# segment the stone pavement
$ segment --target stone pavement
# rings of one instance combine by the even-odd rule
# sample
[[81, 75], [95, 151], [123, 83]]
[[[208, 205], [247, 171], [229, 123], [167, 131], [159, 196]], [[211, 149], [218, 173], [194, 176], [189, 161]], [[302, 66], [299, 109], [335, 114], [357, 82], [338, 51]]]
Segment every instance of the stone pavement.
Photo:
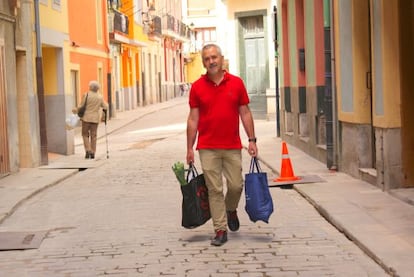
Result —
[[[394, 276], [412, 276], [414, 255], [414, 205], [414, 189], [397, 190], [390, 192], [385, 192], [367, 183], [340, 172], [330, 172], [324, 164], [310, 157], [293, 146], [288, 145], [289, 155], [295, 175], [303, 178], [292, 186], [297, 191], [306, 199], [333, 225], [342, 232], [388, 272]], [[78, 172], [79, 168], [84, 168], [96, 166], [87, 161], [79, 162], [64, 169], [60, 166], [63, 162], [67, 165], [74, 161], [79, 161], [79, 154], [68, 156], [50, 156], [48, 170], [44, 167], [23, 169], [19, 172], [0, 179], [0, 223], [10, 216], [25, 201], [47, 188], [56, 184]], [[281, 184], [273, 181], [277, 177], [281, 164], [281, 139], [277, 138], [273, 128], [268, 128], [273, 122], [257, 120], [256, 125], [256, 132], [258, 139], [259, 157], [263, 170], [268, 172], [270, 186], [278, 186]], [[170, 101], [119, 113], [106, 124], [100, 124], [98, 132], [102, 139], [105, 134], [110, 134], [125, 125], [143, 116], [185, 101], [187, 97], [181, 97]], [[75, 135], [75, 143], [79, 149], [82, 143], [78, 129]], [[102, 153], [97, 157], [98, 163], [104, 163], [106, 154]]]

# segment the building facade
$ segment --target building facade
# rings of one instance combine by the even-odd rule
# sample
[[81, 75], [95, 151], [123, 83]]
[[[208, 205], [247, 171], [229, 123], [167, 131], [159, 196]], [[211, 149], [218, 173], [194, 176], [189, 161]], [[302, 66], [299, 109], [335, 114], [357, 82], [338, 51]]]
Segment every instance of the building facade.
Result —
[[160, 100], [164, 101], [180, 95], [182, 92], [182, 85], [187, 82], [185, 73], [184, 50], [184, 44], [189, 42], [190, 36], [190, 27], [183, 22], [182, 9], [182, 0], [164, 0], [160, 2], [158, 15], [160, 18], [162, 38], [162, 42], [164, 57], [164, 64], [162, 72], [163, 85], [166, 97]]
[[[88, 85], [91, 80], [96, 80], [100, 85], [100, 89], [98, 93], [102, 94], [106, 102], [110, 100], [112, 92], [111, 87], [108, 83], [108, 77], [110, 72], [111, 64], [109, 53], [109, 42], [107, 16], [107, 6], [105, 1], [93, 1], [71, 0], [67, 2], [68, 6], [67, 10], [68, 12], [69, 55], [68, 66], [65, 66], [67, 83], [69, 88], [66, 99], [68, 108], [67, 114], [71, 113], [72, 107], [78, 107], [85, 94], [89, 89]], [[74, 150], [72, 146], [66, 154], [73, 154]], [[73, 135], [74, 130], [68, 130], [67, 132]]]
[[38, 102], [35, 85], [35, 66], [34, 61], [35, 51], [32, 38], [33, 38], [32, 28], [34, 21], [32, 16], [33, 12], [33, 4], [19, 1], [1, 1], [0, 6], [0, 120], [0, 177], [9, 173], [18, 171], [20, 167], [32, 167], [40, 164], [40, 144]]
[[[185, 69], [188, 83], [192, 83], [202, 76], [206, 71], [203, 66], [200, 52], [204, 44], [209, 43], [218, 43], [217, 38], [217, 34], [219, 30], [218, 22], [227, 22], [226, 16], [220, 16], [220, 11], [225, 10], [225, 6], [221, 3], [221, 0], [210, 1], [193, 0], [183, 1], [183, 17], [185, 21], [191, 28], [190, 37], [189, 41], [186, 42], [184, 47]], [[228, 64], [228, 57], [225, 57], [226, 60]]]
[[69, 155], [74, 153], [74, 130], [68, 129], [65, 123], [73, 108], [79, 104], [91, 80], [97, 80], [101, 86], [100, 92], [109, 104], [110, 117], [116, 116], [116, 112], [134, 109], [138, 107], [168, 100], [180, 95], [182, 84], [187, 83], [184, 66], [183, 43], [189, 40], [190, 28], [180, 20], [182, 15], [181, 1], [107, 0], [82, 1], [78, 0], [37, 0], [33, 1], [5, 0], [0, 2], [0, 172], [0, 176], [15, 172], [24, 167], [34, 167], [47, 164], [50, 153]]
[[[168, 100], [179, 95], [180, 87], [185, 81], [185, 75], [183, 70], [184, 58], [182, 54], [183, 42], [189, 39], [189, 27], [181, 22], [181, 1], [157, 1], [127, 0], [125, 1], [109, 1], [114, 22], [114, 28], [110, 30], [111, 44], [111, 55], [113, 63], [112, 77], [115, 94], [115, 109], [120, 111]], [[116, 26], [123, 26], [126, 24], [125, 32]], [[117, 17], [124, 23], [120, 24], [116, 23]]]
[[142, 21], [144, 10], [148, 12], [149, 6], [144, 5], [143, 1], [138, 1], [117, 1], [116, 5], [112, 4], [111, 11], [121, 15], [121, 25], [120, 23], [121, 30], [119, 30], [117, 22], [115, 21], [113, 33], [118, 33], [118, 38], [123, 38], [119, 40], [111, 40], [112, 61], [113, 61], [112, 77], [114, 82], [113, 86], [115, 93], [115, 111], [121, 111], [130, 110], [143, 105], [149, 104], [152, 97], [149, 92], [151, 90], [148, 86], [149, 82], [144, 81], [150, 77], [142, 73], [145, 67], [145, 61], [142, 60], [143, 56], [143, 49], [148, 47], [151, 43], [143, 31], [143, 25]]
[[[277, 6], [278, 34], [278, 54], [279, 90], [281, 97], [281, 108], [280, 119], [282, 132], [281, 137], [289, 143], [299, 146], [303, 150], [321, 160], [326, 161], [327, 132], [326, 128], [327, 114], [325, 102], [325, 78], [329, 73], [329, 67], [326, 68], [325, 60], [330, 61], [330, 57], [325, 57], [325, 52], [331, 51], [324, 45], [330, 42], [329, 24], [326, 24], [329, 17], [324, 21], [324, 0], [317, 0], [312, 3], [308, 1], [279, 1]], [[325, 36], [325, 26], [327, 30], [327, 36]]]
[[226, 16], [230, 23], [224, 32], [219, 32], [219, 40], [224, 42], [228, 50], [226, 54], [229, 58], [229, 68], [230, 72], [236, 72], [244, 81], [251, 101], [250, 107], [256, 119], [264, 119], [275, 116], [275, 54], [273, 38], [274, 31], [273, 14], [274, 1], [265, 0], [255, 1], [246, 1], [232, 0], [225, 2], [227, 9]]
[[[41, 47], [42, 71], [42, 76], [41, 80], [37, 79], [38, 82], [42, 82], [44, 92], [40, 91], [38, 86], [37, 93], [44, 93], [44, 104], [45, 120], [43, 128], [46, 129], [47, 141], [47, 151], [62, 154], [68, 154], [73, 153], [73, 137], [66, 129], [65, 122], [66, 116], [70, 113], [73, 106], [72, 96], [70, 95], [69, 82], [69, 49], [70, 45], [69, 34], [68, 10], [67, 1], [61, 1], [40, 0], [33, 3], [39, 10], [40, 26], [35, 35], [38, 35], [40, 39], [39, 47]], [[39, 104], [39, 114], [42, 114], [42, 109]]]
[[274, 32], [273, 9], [275, 2], [267, 0], [251, 1], [230, 0], [226, 1], [217, 0], [213, 1], [187, 0], [185, 19], [187, 24], [192, 25], [195, 33], [194, 43], [188, 47], [190, 52], [187, 56], [190, 81], [194, 81], [204, 73], [199, 52], [204, 44], [213, 42], [218, 44], [222, 49], [225, 60], [225, 69], [231, 73], [240, 76], [244, 81], [251, 101], [250, 107], [256, 119], [274, 117], [276, 112], [275, 83], [275, 55], [273, 37]]
[[281, 112], [282, 138], [319, 160], [326, 163], [328, 168], [339, 170], [372, 183], [384, 190], [414, 186], [413, 173], [413, 125], [409, 123], [413, 98], [409, 92], [414, 88], [410, 76], [409, 63], [412, 59], [413, 33], [413, 2], [403, 0], [396, 1], [376, 0], [330, 0], [300, 1], [278, 0], [277, 15], [280, 60], [279, 67], [279, 75], [281, 98]]
[[412, 83], [409, 77], [409, 65], [412, 58], [412, 9], [413, 4], [407, 0], [390, 1], [380, 0], [288, 0], [247, 2], [234, 0], [205, 2], [196, 0], [189, 0], [184, 8], [187, 25], [193, 25], [195, 37], [186, 56], [189, 80], [197, 79], [203, 70], [198, 52], [204, 43], [215, 42], [221, 46], [227, 63], [226, 69], [242, 77], [248, 90], [255, 118], [276, 118], [277, 136], [326, 164], [328, 169], [339, 170], [367, 181], [385, 190], [414, 186], [412, 174], [414, 165], [412, 140], [413, 131], [409, 123]]

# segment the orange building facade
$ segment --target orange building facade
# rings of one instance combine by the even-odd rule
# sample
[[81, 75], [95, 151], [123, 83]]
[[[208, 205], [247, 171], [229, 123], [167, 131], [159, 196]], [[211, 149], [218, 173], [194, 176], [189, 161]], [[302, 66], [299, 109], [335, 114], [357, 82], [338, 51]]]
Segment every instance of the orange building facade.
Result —
[[100, 92], [107, 102], [110, 97], [111, 90], [108, 86], [108, 73], [110, 72], [111, 62], [109, 55], [109, 42], [107, 26], [107, 7], [105, 1], [93, 1], [71, 0], [68, 4], [69, 33], [70, 45], [70, 81], [75, 102], [76, 107], [80, 102], [84, 93], [88, 91], [88, 83], [92, 80], [97, 80], [101, 86]]

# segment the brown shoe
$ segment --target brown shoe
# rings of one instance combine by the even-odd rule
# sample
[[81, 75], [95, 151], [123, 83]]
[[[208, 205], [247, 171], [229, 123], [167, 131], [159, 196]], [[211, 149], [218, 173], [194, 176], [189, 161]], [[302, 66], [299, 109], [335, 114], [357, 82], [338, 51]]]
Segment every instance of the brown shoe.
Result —
[[227, 231], [219, 230], [216, 233], [216, 235], [211, 242], [211, 245], [216, 246], [222, 246], [226, 241], [227, 243]]
[[234, 232], [238, 230], [240, 226], [239, 220], [237, 215], [237, 211], [236, 210], [234, 211], [227, 211], [227, 216], [228, 226], [230, 230]]

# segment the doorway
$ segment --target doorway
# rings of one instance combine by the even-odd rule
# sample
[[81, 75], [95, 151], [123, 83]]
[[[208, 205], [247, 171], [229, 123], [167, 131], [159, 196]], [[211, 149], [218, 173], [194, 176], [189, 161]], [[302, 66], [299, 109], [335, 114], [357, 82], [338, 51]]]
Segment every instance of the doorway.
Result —
[[250, 100], [250, 106], [255, 118], [265, 119], [267, 116], [267, 106], [266, 89], [269, 83], [268, 76], [268, 61], [266, 56], [267, 50], [265, 37], [264, 14], [258, 14], [239, 17], [240, 27], [240, 39], [241, 37], [240, 54], [241, 58], [240, 65], [240, 73], [245, 82], [246, 87]]

